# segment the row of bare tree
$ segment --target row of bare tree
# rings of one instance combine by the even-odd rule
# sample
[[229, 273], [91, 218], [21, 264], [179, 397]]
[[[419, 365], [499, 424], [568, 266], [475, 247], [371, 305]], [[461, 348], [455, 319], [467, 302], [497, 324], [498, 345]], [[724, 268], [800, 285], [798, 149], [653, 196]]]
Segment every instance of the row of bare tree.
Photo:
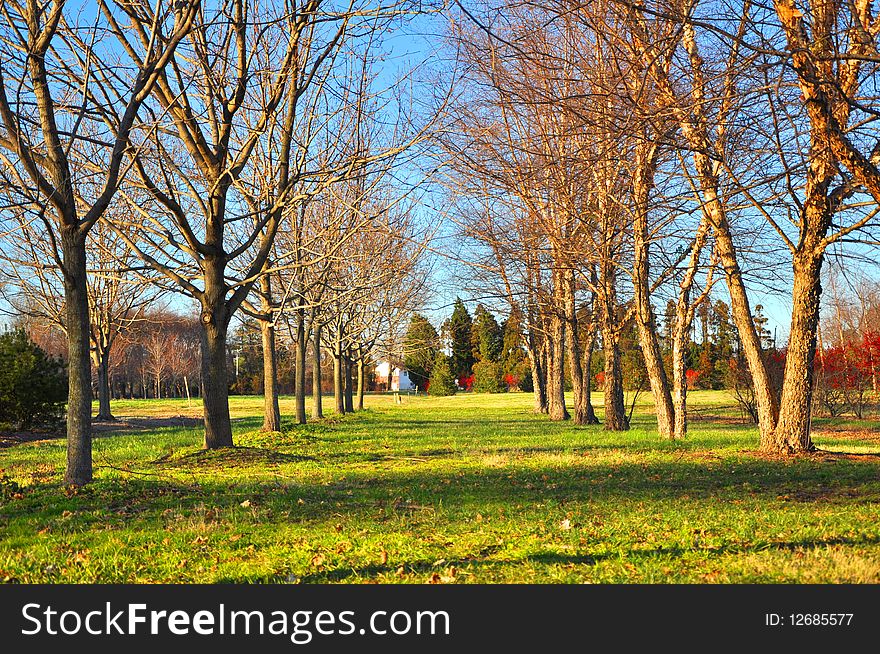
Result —
[[[635, 322], [656, 409], [659, 433], [670, 438], [684, 438], [687, 427], [686, 353], [695, 310], [723, 278], [755, 395], [762, 449], [787, 454], [811, 450], [810, 423], [823, 265], [827, 253], [857, 257], [875, 244], [880, 187], [877, 79], [879, 20], [870, 0], [807, 2], [776, 0], [771, 6], [744, 0], [709, 2], [697, 0], [597, 0], [588, 3], [559, 0], [514, 3], [489, 1], [463, 6], [448, 40], [457, 58], [457, 94], [450, 107], [456, 129], [446, 131], [443, 144], [452, 162], [449, 178], [456, 206], [454, 213], [483, 293], [504, 299], [527, 319], [527, 346], [535, 379], [535, 408], [555, 419], [569, 418], [563, 395], [564, 366], [571, 370], [576, 423], [596, 421], [584, 375], [597, 342], [604, 352], [605, 428], [626, 429], [619, 347], [620, 331]], [[792, 312], [782, 385], [773, 384], [749, 297], [761, 285], [788, 288]], [[664, 368], [654, 306], [675, 305], [671, 369]]]
[[[420, 289], [415, 270], [422, 243], [412, 218], [409, 180], [417, 173], [410, 160], [426, 137], [425, 122], [417, 116], [401, 76], [380, 73], [389, 25], [425, 10], [421, 3], [317, 0], [266, 3], [255, 0], [96, 0], [10, 0], [3, 3], [0, 48], [0, 188], [7, 291], [21, 307], [57, 316], [68, 341], [67, 482], [78, 485], [91, 481], [91, 358], [95, 355], [105, 394], [109, 342], [154, 299], [131, 290], [146, 285], [190, 297], [200, 309], [201, 381], [206, 448], [233, 445], [228, 399], [227, 338], [233, 319], [241, 309], [263, 320], [267, 360], [273, 355], [272, 338], [284, 315], [292, 315], [299, 362], [303, 364], [308, 337], [331, 346], [341, 369], [359, 360], [391, 327], [397, 306]], [[305, 420], [303, 365], [298, 365], [297, 419]], [[267, 428], [277, 428], [277, 399], [267, 392]]]

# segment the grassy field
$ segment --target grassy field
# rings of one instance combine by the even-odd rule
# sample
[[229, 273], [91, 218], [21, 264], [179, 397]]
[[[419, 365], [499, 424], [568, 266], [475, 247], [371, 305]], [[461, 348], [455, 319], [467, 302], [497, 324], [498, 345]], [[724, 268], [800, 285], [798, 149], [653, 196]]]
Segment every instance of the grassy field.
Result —
[[[198, 417], [200, 404], [177, 400], [116, 402], [113, 412], [125, 421], [97, 434], [94, 444], [96, 482], [76, 492], [63, 486], [64, 439], [37, 440], [0, 449], [0, 580], [28, 582], [512, 583], [519, 582], [880, 582], [880, 455], [880, 422], [818, 421], [816, 442], [825, 452], [791, 461], [756, 454], [756, 429], [741, 422], [726, 393], [700, 392], [690, 396], [695, 414], [687, 443], [665, 443], [656, 437], [649, 400], [637, 406], [633, 430], [623, 434], [553, 422], [531, 413], [529, 394], [461, 395], [449, 398], [407, 397], [399, 406], [388, 396], [369, 396], [365, 412], [299, 427], [287, 424], [283, 433], [260, 434], [262, 398], [232, 398], [238, 448], [203, 452], [199, 427], [181, 416]], [[281, 410], [289, 415], [293, 402], [284, 398]]]

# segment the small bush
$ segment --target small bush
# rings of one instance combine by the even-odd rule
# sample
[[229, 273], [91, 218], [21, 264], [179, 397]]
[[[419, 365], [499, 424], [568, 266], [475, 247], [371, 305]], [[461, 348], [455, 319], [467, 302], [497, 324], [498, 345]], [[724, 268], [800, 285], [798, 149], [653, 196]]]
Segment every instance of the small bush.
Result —
[[478, 392], [493, 393], [498, 393], [506, 390], [501, 377], [501, 369], [499, 365], [489, 360], [482, 360], [473, 366], [474, 381], [473, 385], [473, 389]]
[[457, 392], [457, 387], [455, 379], [452, 373], [448, 358], [442, 352], [437, 354], [432, 372], [430, 377], [427, 391], [429, 395], [440, 396], [446, 396], [453, 395]]
[[67, 399], [67, 380], [63, 363], [52, 357], [31, 341], [22, 329], [0, 335], [0, 414], [4, 420], [21, 429], [37, 426], [56, 427], [61, 419]]

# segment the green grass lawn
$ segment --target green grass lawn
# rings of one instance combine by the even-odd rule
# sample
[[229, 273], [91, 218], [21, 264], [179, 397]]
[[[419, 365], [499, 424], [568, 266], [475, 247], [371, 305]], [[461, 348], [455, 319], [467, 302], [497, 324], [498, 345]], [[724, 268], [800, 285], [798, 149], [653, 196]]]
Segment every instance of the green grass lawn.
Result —
[[[300, 427], [286, 424], [283, 433], [260, 434], [262, 398], [232, 398], [237, 448], [205, 453], [199, 427], [170, 426], [98, 432], [94, 444], [96, 482], [76, 492], [62, 486], [65, 440], [49, 439], [0, 448], [0, 465], [7, 478], [0, 490], [0, 580], [28, 582], [256, 582], [286, 583], [697, 582], [880, 582], [880, 464], [880, 422], [819, 421], [816, 441], [827, 453], [790, 460], [759, 456], [755, 427], [742, 423], [725, 392], [692, 393], [695, 416], [687, 443], [668, 443], [657, 439], [648, 395], [637, 407], [633, 429], [623, 434], [559, 423], [532, 414], [530, 394], [462, 395], [449, 398], [408, 397], [398, 406], [390, 396], [368, 396], [366, 412]], [[114, 402], [116, 416], [163, 418], [199, 415], [199, 402], [162, 400]], [[289, 416], [293, 403], [285, 397], [281, 410]]]

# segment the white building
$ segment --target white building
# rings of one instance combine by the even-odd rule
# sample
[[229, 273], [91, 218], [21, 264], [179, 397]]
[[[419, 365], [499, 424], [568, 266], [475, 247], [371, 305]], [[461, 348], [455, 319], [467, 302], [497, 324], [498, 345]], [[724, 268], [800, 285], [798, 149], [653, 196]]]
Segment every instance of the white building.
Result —
[[390, 372], [390, 390], [395, 391], [404, 391], [416, 389], [416, 385], [412, 382], [406, 369], [395, 365], [388, 361], [381, 361], [376, 367], [376, 381], [380, 388], [389, 388], [388, 383]]

